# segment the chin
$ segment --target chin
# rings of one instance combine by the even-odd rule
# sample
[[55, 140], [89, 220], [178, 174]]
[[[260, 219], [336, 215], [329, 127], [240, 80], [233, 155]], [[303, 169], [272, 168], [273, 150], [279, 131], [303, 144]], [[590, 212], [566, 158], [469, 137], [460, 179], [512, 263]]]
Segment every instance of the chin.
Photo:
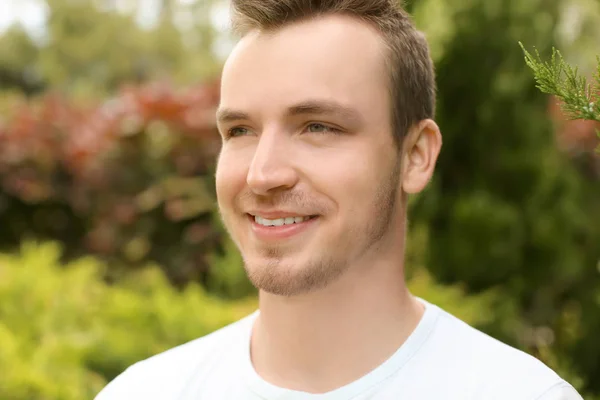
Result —
[[306, 294], [324, 288], [337, 279], [345, 272], [347, 263], [343, 262], [332, 262], [332, 260], [319, 260], [301, 261], [297, 259], [282, 257], [254, 257], [250, 258], [244, 258], [245, 268], [250, 281], [258, 289], [268, 293], [284, 296], [292, 296]]

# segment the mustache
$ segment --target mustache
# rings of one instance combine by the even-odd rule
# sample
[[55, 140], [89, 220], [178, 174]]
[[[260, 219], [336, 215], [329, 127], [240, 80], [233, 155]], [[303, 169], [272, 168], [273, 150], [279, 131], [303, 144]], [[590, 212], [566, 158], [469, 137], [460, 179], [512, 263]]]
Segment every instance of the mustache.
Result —
[[258, 195], [248, 190], [241, 193], [238, 197], [236, 202], [238, 207], [242, 210], [257, 209], [274, 209], [281, 210], [296, 211], [300, 213], [313, 215], [320, 214], [326, 214], [330, 209], [325, 202], [319, 200], [314, 197], [299, 191], [278, 191], [268, 195]]

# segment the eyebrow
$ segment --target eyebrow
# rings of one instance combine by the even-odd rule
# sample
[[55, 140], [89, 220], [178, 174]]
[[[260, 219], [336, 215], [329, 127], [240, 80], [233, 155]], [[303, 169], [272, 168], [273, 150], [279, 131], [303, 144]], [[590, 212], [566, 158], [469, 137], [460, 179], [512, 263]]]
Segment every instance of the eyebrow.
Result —
[[246, 120], [250, 119], [248, 114], [241, 111], [234, 110], [232, 109], [225, 108], [221, 109], [217, 109], [216, 118], [218, 123], [226, 123], [233, 122], [241, 120]]
[[[344, 106], [334, 101], [318, 100], [307, 100], [294, 105], [287, 109], [286, 116], [315, 115], [331, 115], [336, 116], [350, 123], [359, 124], [362, 120], [359, 112], [351, 107]], [[218, 110], [216, 115], [218, 123], [228, 123], [243, 120], [250, 120], [249, 114], [242, 111], [228, 108], [223, 108]]]
[[292, 116], [305, 115], [331, 115], [339, 117], [345, 121], [352, 123], [357, 123], [361, 122], [361, 117], [358, 111], [352, 108], [344, 106], [334, 101], [312, 100], [307, 100], [309, 101], [302, 102], [293, 106], [288, 109], [288, 115]]

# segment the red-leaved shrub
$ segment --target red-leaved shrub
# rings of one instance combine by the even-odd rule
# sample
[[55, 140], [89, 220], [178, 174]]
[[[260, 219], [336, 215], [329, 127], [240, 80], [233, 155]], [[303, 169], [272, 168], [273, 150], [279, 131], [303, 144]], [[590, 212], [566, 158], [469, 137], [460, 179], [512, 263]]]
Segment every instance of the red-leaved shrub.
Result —
[[6, 248], [15, 247], [24, 237], [59, 240], [66, 246], [67, 254], [74, 256], [90, 252], [113, 261], [115, 274], [121, 266], [130, 266], [149, 261], [159, 261], [173, 281], [182, 283], [190, 279], [201, 279], [207, 267], [205, 259], [207, 252], [213, 249], [218, 235], [213, 223], [215, 206], [212, 179], [212, 167], [220, 146], [220, 139], [216, 130], [214, 116], [218, 100], [218, 81], [179, 91], [164, 83], [125, 88], [115, 97], [96, 105], [84, 105], [51, 93], [41, 99], [18, 105], [0, 128], [0, 246]]

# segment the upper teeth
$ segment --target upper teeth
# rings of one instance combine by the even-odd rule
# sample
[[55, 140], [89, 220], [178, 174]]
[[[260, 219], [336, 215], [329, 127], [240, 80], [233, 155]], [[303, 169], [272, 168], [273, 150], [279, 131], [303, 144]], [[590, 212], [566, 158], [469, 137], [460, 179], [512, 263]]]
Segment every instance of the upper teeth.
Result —
[[261, 225], [268, 226], [279, 226], [296, 223], [299, 223], [309, 219], [309, 216], [303, 217], [299, 217], [301, 216], [295, 217], [281, 218], [272, 220], [260, 217], [261, 216], [254, 216], [255, 222]]

